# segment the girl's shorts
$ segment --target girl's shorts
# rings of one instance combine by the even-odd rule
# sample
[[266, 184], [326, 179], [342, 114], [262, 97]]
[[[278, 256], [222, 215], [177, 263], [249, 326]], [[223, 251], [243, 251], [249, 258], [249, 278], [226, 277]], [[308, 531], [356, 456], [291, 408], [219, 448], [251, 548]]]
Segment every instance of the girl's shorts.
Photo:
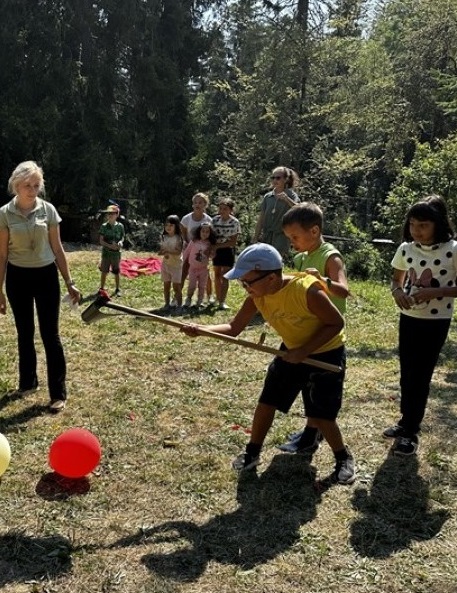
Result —
[[230, 248], [222, 248], [217, 250], [214, 258], [213, 259], [213, 266], [227, 267], [232, 268], [235, 262], [235, 249], [228, 247]]

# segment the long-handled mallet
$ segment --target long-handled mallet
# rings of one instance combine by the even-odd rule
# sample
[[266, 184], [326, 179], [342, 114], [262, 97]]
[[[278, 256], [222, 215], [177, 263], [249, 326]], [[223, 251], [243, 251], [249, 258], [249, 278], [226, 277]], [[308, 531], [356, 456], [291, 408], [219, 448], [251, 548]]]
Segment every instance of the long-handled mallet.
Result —
[[[84, 322], [89, 324], [104, 318], [112, 316], [99, 310], [104, 306], [110, 309], [122, 312], [137, 317], [146, 318], [156, 322], [180, 328], [189, 326], [186, 323], [137, 309], [112, 302], [106, 294], [99, 294], [93, 303], [92, 303], [82, 312], [81, 317]], [[265, 345], [252, 342], [231, 336], [218, 333], [199, 327], [198, 332], [201, 335], [214, 338], [234, 344], [282, 357], [287, 353]], [[339, 372], [342, 370], [339, 366], [310, 358], [305, 358], [302, 362], [332, 372]]]

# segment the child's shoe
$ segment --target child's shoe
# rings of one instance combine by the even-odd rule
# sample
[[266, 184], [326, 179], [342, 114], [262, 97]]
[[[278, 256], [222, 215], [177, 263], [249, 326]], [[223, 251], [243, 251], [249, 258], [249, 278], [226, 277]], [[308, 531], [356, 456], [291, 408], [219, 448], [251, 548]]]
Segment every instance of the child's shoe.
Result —
[[237, 471], [244, 471], [253, 469], [260, 464], [260, 455], [254, 456], [247, 453], [242, 453], [235, 458], [232, 463], [232, 468]]
[[416, 434], [411, 436], [401, 436], [396, 439], [390, 451], [395, 455], [400, 456], [409, 456], [415, 454], [418, 448], [418, 438]]
[[384, 430], [382, 434], [384, 438], [396, 438], [400, 437], [404, 435], [404, 429], [401, 425], [396, 424]]
[[188, 297], [185, 299], [184, 306], [184, 307], [188, 308], [191, 307], [191, 299], [192, 298]]
[[355, 461], [352, 455], [349, 453], [347, 458], [344, 460], [338, 460], [335, 465], [335, 469], [331, 476], [331, 481], [344, 485], [350, 485], [355, 481], [356, 477], [356, 472]]
[[221, 302], [218, 307], [219, 310], [229, 310], [230, 308], [225, 302]]
[[121, 292], [119, 288], [116, 288], [113, 294], [114, 297], [119, 297], [121, 296]]

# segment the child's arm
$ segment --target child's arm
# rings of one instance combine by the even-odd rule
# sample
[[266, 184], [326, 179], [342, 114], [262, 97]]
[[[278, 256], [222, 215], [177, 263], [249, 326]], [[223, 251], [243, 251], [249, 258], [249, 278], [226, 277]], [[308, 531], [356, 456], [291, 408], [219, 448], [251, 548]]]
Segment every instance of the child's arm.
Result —
[[257, 311], [254, 301], [248, 296], [241, 307], [232, 320], [224, 324], [210, 325], [194, 325], [194, 324], [182, 327], [180, 331], [191, 337], [195, 337], [199, 336], [199, 328], [235, 337], [239, 335], [243, 331]]
[[99, 242], [101, 246], [106, 248], [110, 250], [115, 250], [119, 248], [118, 246], [107, 242], [102, 234], [100, 234], [99, 237]]
[[391, 292], [397, 306], [401, 309], [410, 309], [414, 302], [412, 298], [403, 291], [404, 282], [406, 275], [406, 271], [394, 268], [392, 277], [391, 286]]
[[123, 246], [123, 245], [125, 238], [125, 229], [123, 224], [121, 223], [120, 222], [121, 232], [122, 230], [120, 239], [117, 244], [120, 250]]
[[183, 261], [187, 261], [189, 258], [190, 253], [192, 248], [192, 242], [191, 242], [189, 243], [188, 243], [183, 253]]
[[215, 245], [215, 249], [228, 248], [232, 248], [236, 247], [238, 239], [238, 233], [235, 234], [230, 236], [226, 238], [221, 238], [221, 242], [219, 242]]
[[187, 243], [189, 242], [189, 239], [187, 227], [186, 227], [182, 224], [180, 224], [181, 232], [182, 237], [184, 242]]
[[301, 347], [289, 350], [284, 356], [284, 360], [291, 363], [300, 363], [306, 358], [337, 335], [344, 326], [344, 319], [338, 310], [329, 299], [320, 285], [315, 282], [307, 291], [306, 296], [309, 310], [320, 320], [322, 324], [314, 335]]
[[326, 292], [338, 297], [347, 298], [350, 294], [343, 261], [338, 255], [334, 254], [327, 259], [325, 269], [326, 277], [322, 276], [316, 268], [308, 268], [304, 271], [316, 277], [326, 291]]

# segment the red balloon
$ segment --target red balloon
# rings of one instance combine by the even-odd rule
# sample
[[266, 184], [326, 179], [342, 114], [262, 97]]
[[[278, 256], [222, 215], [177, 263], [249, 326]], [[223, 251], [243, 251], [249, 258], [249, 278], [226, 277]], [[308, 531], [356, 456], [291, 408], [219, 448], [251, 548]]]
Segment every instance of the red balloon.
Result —
[[83, 428], [74, 428], [66, 431], [61, 434], [55, 439], [51, 445], [49, 453], [49, 464], [56, 473], [68, 478], [81, 478], [92, 472], [99, 462], [101, 457], [101, 449], [100, 444], [96, 436], [89, 431]]

